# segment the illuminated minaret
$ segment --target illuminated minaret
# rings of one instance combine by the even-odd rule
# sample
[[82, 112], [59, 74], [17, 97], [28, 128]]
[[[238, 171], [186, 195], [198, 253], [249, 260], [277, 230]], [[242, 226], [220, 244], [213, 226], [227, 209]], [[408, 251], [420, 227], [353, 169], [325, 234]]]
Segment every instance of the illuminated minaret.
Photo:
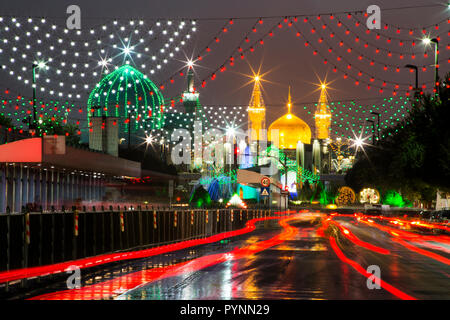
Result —
[[187, 81], [187, 90], [183, 92], [182, 99], [183, 97], [183, 104], [185, 108], [185, 112], [192, 115], [197, 112], [197, 108], [199, 96], [199, 94], [196, 90], [195, 86], [194, 85], [194, 75], [192, 66], [188, 66]]
[[331, 122], [331, 111], [328, 104], [326, 85], [322, 83], [321, 88], [321, 92], [319, 100], [315, 114], [315, 133], [316, 139], [325, 139], [329, 138], [329, 134]]
[[266, 110], [261, 91], [260, 84], [260, 79], [259, 75], [254, 77], [255, 82], [251, 98], [249, 103], [248, 112], [248, 129], [252, 130], [249, 142], [253, 141], [257, 141], [261, 139], [260, 134], [260, 130], [264, 129], [266, 128], [265, 123], [265, 114]]

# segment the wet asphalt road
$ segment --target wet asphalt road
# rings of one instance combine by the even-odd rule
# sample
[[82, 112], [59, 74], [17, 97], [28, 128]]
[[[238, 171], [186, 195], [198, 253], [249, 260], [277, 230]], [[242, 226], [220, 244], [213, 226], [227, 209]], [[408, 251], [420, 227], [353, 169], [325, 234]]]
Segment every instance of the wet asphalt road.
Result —
[[[299, 230], [293, 237], [288, 239], [281, 244], [242, 259], [232, 260], [203, 269], [164, 279], [132, 290], [118, 297], [120, 299], [399, 299], [384, 289], [367, 289], [367, 278], [339, 259], [326, 238], [320, 237], [317, 232], [318, 225], [316, 218], [290, 223]], [[388, 234], [360, 223], [350, 223], [354, 219], [340, 218], [339, 221], [360, 239], [390, 250], [390, 255], [383, 255], [360, 247], [339, 238], [338, 243], [345, 254], [365, 268], [370, 265], [379, 265], [381, 273], [381, 279], [407, 294], [420, 299], [450, 299], [450, 269], [447, 265], [411, 251], [400, 245], [391, 241]], [[244, 246], [249, 243], [271, 238], [277, 228], [275, 222], [261, 227], [259, 235], [250, 235], [231, 244], [234, 246]]]
[[[339, 256], [331, 244], [329, 237], [336, 239], [336, 244], [343, 255], [365, 269], [370, 265], [380, 266], [380, 279], [388, 286], [406, 295], [419, 299], [450, 299], [450, 268], [447, 260], [450, 256], [450, 246], [446, 239], [439, 238], [431, 243], [434, 247], [424, 247], [424, 244], [409, 242], [444, 259], [440, 261], [412, 250], [400, 243], [393, 240], [393, 235], [369, 225], [348, 217], [335, 217], [335, 221], [348, 230], [361, 241], [391, 251], [387, 254], [382, 254], [358, 245], [344, 237], [335, 226], [329, 227], [324, 236], [320, 234], [319, 227], [324, 216], [305, 214], [287, 223], [297, 229], [275, 245], [258, 248], [262, 244], [271, 241], [285, 231], [275, 220], [258, 223], [256, 231], [240, 236], [231, 238], [226, 243], [213, 243], [175, 252], [163, 256], [131, 261], [124, 265], [115, 266], [96, 275], [85, 278], [82, 286], [86, 288], [95, 284], [99, 285], [113, 281], [116, 286], [107, 285], [101, 286], [102, 298], [131, 300], [142, 299], [160, 300], [165, 299], [189, 300], [202, 299], [398, 299], [402, 296], [396, 295], [384, 287], [380, 289], [368, 289], [367, 278]], [[157, 280], [146, 278], [138, 271], [143, 271], [147, 276], [154, 268], [171, 266], [192, 261], [175, 271], [164, 271], [164, 276]], [[69, 295], [64, 297], [70, 299], [92, 299], [92, 289], [88, 294], [82, 290], [77, 296]], [[232, 253], [241, 248], [250, 247], [258, 249], [243, 255]], [[63, 291], [64, 285], [48, 287], [47, 292]], [[226, 253], [225, 259], [207, 259]], [[137, 287], [133, 284], [137, 277], [140, 281]], [[62, 298], [57, 295], [51, 298]]]

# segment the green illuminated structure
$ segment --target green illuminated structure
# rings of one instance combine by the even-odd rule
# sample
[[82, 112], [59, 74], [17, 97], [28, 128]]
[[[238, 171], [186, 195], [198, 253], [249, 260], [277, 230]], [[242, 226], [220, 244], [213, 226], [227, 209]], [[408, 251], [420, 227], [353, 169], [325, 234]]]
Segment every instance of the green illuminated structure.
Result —
[[131, 128], [133, 130], [153, 130], [162, 128], [164, 124], [164, 98], [162, 94], [155, 84], [145, 75], [130, 65], [125, 64], [103, 78], [90, 93], [87, 105], [88, 111], [88, 122], [90, 117], [96, 116], [98, 117], [102, 116], [115, 117], [119, 118], [121, 133], [126, 132]]

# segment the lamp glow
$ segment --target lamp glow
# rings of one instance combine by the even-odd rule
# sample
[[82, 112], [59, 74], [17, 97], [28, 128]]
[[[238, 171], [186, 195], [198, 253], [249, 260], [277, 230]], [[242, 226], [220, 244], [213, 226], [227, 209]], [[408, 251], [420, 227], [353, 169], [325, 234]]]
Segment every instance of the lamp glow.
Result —
[[38, 63], [38, 67], [41, 69], [45, 68], [46, 65], [45, 62], [41, 61]]
[[235, 130], [236, 129], [232, 127], [228, 127], [226, 130], [226, 134], [229, 136], [234, 136], [236, 132]]

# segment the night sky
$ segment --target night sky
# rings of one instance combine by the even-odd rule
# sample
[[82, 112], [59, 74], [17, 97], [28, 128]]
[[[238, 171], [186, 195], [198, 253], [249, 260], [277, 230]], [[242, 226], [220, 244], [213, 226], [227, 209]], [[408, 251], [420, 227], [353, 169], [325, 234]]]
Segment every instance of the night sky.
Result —
[[[401, 47], [395, 39], [388, 45], [385, 40], [376, 40], [373, 34], [365, 34], [365, 27], [355, 28], [354, 23], [346, 20], [346, 15], [337, 15], [334, 22], [324, 15], [321, 20], [311, 19], [318, 32], [329, 44], [317, 43], [318, 35], [310, 33], [311, 25], [300, 21], [296, 23], [308, 39], [330, 61], [325, 65], [320, 55], [314, 56], [310, 47], [304, 47], [305, 39], [297, 39], [294, 28], [284, 24], [282, 30], [275, 29], [274, 37], [266, 40], [263, 46], [256, 45], [254, 53], [248, 53], [245, 60], [236, 59], [234, 67], [227, 66], [225, 73], [217, 72], [217, 80], [211, 81], [207, 77], [227, 59], [254, 23], [255, 19], [237, 19], [218, 44], [213, 44], [211, 53], [195, 66], [197, 85], [201, 79], [208, 79], [206, 88], [200, 88], [202, 105], [246, 105], [249, 101], [252, 87], [247, 76], [251, 74], [250, 66], [257, 70], [261, 65], [261, 73], [269, 72], [263, 77], [268, 82], [263, 82], [264, 98], [268, 106], [267, 111], [268, 123], [284, 113], [289, 84], [295, 106], [293, 112], [312, 123], [312, 115], [306, 115], [301, 105], [318, 101], [319, 95], [316, 84], [326, 76], [331, 88], [329, 92], [330, 100], [376, 98], [372, 100], [360, 100], [375, 103], [383, 97], [392, 97], [392, 89], [380, 94], [375, 87], [368, 91], [363, 83], [356, 87], [353, 80], [344, 80], [342, 72], [333, 73], [334, 64], [345, 70], [346, 64], [338, 64], [334, 54], [328, 54], [329, 47], [365, 72], [383, 80], [413, 84], [414, 75], [403, 68], [397, 74], [393, 69], [385, 73], [380, 66], [370, 67], [368, 61], [359, 62], [355, 53], [349, 54], [344, 51], [339, 52], [338, 39], [329, 37], [332, 28], [340, 38], [367, 57], [401, 67], [405, 64], [414, 62], [419, 65], [433, 62], [434, 51], [430, 46], [427, 50], [418, 40], [414, 51], [421, 54], [412, 62], [408, 57], [401, 61], [397, 57], [375, 56], [374, 46], [407, 54], [412, 50], [410, 46]], [[340, 1], [256, 0], [234, 0], [222, 1], [200, 0], [120, 1], [116, 0], [86, 1], [51, 1], [47, 0], [33, 1], [16, 0], [3, 3], [0, 9], [1, 14], [23, 16], [46, 16], [50, 20], [64, 23], [66, 6], [77, 3], [82, 9], [82, 28], [110, 20], [114, 17], [151, 19], [160, 18], [198, 18], [198, 31], [176, 60], [172, 60], [162, 72], [150, 77], [157, 84], [183, 66], [184, 57], [195, 57], [200, 49], [204, 48], [230, 17], [287, 16], [365, 10], [371, 4], [379, 5], [382, 11], [381, 22], [408, 28], [432, 25], [449, 17], [449, 10], [444, 7], [406, 9], [383, 12], [384, 8], [437, 4], [444, 1], [408, 1], [392, 0], [388, 1], [344, 0]], [[432, 37], [441, 34], [441, 75], [448, 71], [448, 25], [444, 22], [439, 30], [430, 29]], [[165, 97], [177, 95], [185, 85], [185, 80], [178, 76], [175, 83], [164, 91]], [[267, 18], [258, 29], [258, 33], [251, 36], [252, 42], [280, 20]], [[428, 82], [427, 91], [432, 85], [434, 73], [432, 66], [426, 73], [419, 72], [419, 83]], [[344, 35], [345, 28], [337, 28], [336, 23], [338, 19], [349, 26], [353, 32], [359, 32], [360, 43], [354, 41], [355, 35]], [[406, 34], [396, 35], [395, 30], [385, 30], [381, 29], [380, 34], [407, 39], [419, 39], [423, 36], [417, 32], [412, 38]], [[2, 77], [1, 83], [14, 87], [14, 81]], [[363, 48], [363, 39], [367, 39], [370, 48]], [[427, 60], [422, 59], [425, 50], [431, 55]], [[321, 29], [322, 22], [330, 25], [326, 30]]]

